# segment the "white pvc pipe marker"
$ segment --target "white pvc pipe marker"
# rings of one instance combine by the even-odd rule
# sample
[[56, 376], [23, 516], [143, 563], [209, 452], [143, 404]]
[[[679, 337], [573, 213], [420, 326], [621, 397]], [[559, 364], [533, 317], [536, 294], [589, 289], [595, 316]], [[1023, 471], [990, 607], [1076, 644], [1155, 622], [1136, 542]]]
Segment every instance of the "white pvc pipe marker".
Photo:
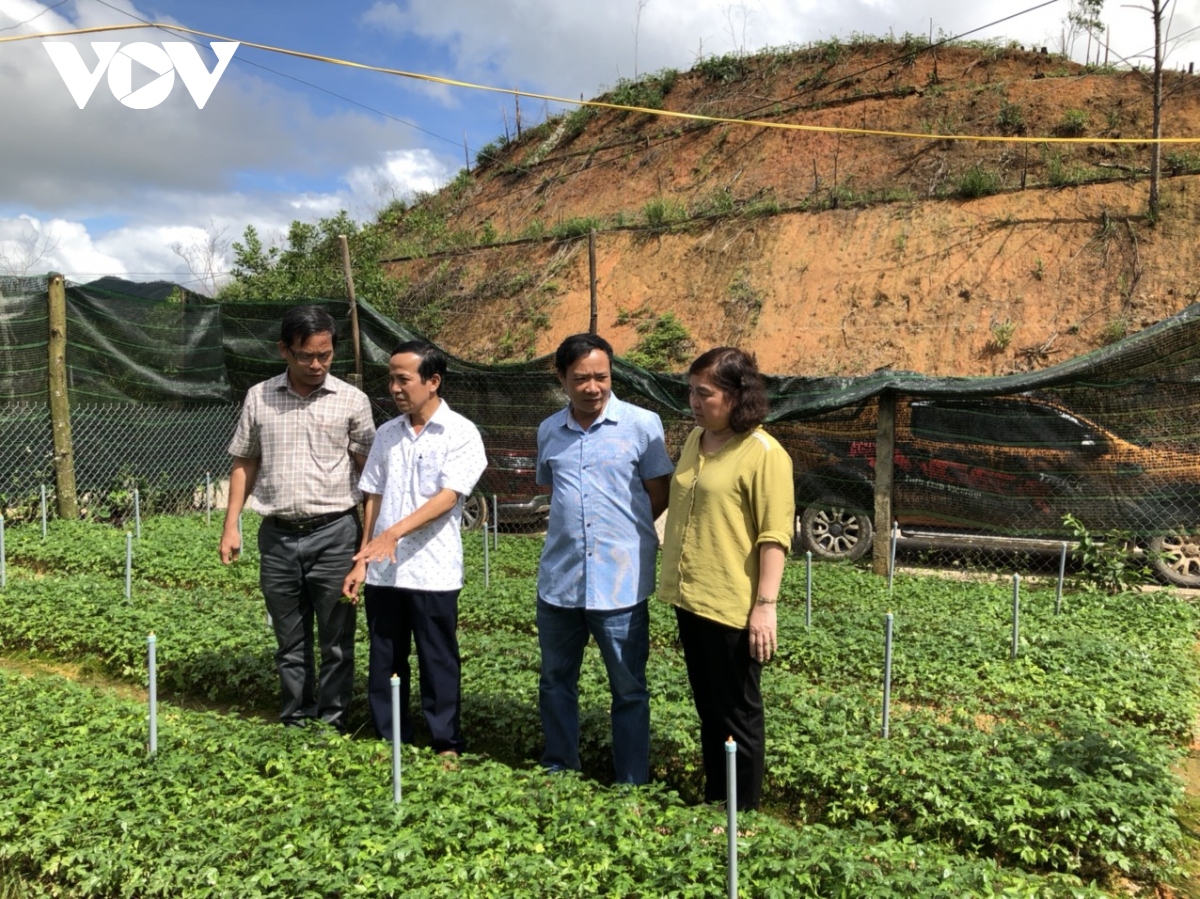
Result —
[[149, 712], [149, 754], [154, 755], [157, 751], [157, 707], [156, 668], [156, 636], [152, 633], [147, 637], [148, 649]]
[[728, 899], [737, 899], [737, 783], [736, 779], [737, 769], [736, 755], [737, 744], [730, 735], [725, 745], [726, 756], [727, 808], [728, 877]]
[[400, 678], [394, 674], [390, 679], [391, 691], [392, 737], [393, 763], [393, 801], [398, 804], [401, 800], [401, 740], [400, 709]]

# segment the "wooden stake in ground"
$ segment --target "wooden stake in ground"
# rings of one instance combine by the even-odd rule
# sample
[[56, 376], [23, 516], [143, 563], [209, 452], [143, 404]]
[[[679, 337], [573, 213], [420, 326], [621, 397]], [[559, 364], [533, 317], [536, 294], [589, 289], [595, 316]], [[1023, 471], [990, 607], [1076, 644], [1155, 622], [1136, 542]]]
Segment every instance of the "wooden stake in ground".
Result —
[[48, 356], [48, 388], [54, 450], [53, 464], [55, 469], [57, 509], [59, 518], [70, 521], [79, 518], [73, 456], [73, 447], [65, 356], [67, 339], [65, 283], [62, 274], [51, 273], [49, 277], [48, 301], [49, 321]]

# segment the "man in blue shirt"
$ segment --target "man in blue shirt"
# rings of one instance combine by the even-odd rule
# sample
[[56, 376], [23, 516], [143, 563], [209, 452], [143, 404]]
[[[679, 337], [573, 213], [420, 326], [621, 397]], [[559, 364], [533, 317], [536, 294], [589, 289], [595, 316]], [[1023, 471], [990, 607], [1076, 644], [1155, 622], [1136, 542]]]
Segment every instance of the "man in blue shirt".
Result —
[[673, 464], [666, 453], [662, 423], [657, 414], [619, 400], [611, 392], [612, 346], [599, 336], [582, 334], [566, 338], [555, 353], [556, 374], [569, 400], [568, 407], [544, 420], [538, 430], [537, 484], [551, 486], [551, 504], [547, 535], [539, 566], [537, 616], [541, 662], [539, 697], [545, 744], [542, 764], [551, 770], [580, 769], [578, 679], [589, 633], [596, 641], [607, 670], [611, 693], [612, 740], [616, 783], [643, 784], [649, 777], [649, 696], [645, 674], [649, 650], [649, 615], [647, 598], [655, 589], [655, 558], [658, 542], [654, 521], [666, 509]]

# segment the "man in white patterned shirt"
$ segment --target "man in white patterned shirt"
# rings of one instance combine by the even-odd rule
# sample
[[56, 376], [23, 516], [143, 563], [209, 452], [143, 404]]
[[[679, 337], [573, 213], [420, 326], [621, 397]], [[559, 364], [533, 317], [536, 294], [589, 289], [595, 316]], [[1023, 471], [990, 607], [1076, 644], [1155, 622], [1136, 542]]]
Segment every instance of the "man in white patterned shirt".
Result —
[[[366, 394], [329, 373], [337, 337], [335, 320], [317, 305], [290, 309], [282, 319], [279, 352], [288, 365], [285, 372], [249, 389], [229, 451], [233, 458], [228, 505], [219, 550], [222, 563], [229, 564], [240, 555], [239, 515], [246, 504], [264, 517], [258, 533], [261, 587], [277, 638], [276, 662], [281, 684], [281, 721], [293, 727], [318, 718], [345, 732], [353, 682], [356, 609], [341, 600], [341, 588], [360, 538], [357, 479], [376, 433]], [[320, 656], [319, 671], [314, 673], [314, 618]]]
[[457, 601], [464, 577], [460, 529], [464, 498], [470, 494], [487, 464], [483, 444], [476, 426], [450, 408], [440, 395], [447, 369], [445, 354], [424, 340], [401, 342], [392, 352], [389, 367], [389, 389], [401, 415], [381, 426], [358, 483], [365, 497], [363, 545], [343, 586], [344, 595], [356, 600], [359, 585], [363, 583], [370, 642], [368, 696], [376, 732], [384, 739], [393, 740], [389, 678], [395, 673], [401, 677], [401, 742], [413, 742], [413, 726], [409, 708], [410, 683], [409, 650], [415, 637], [423, 712], [430, 732], [432, 748], [445, 756], [455, 756], [465, 748], [460, 729], [460, 659], [457, 638]]

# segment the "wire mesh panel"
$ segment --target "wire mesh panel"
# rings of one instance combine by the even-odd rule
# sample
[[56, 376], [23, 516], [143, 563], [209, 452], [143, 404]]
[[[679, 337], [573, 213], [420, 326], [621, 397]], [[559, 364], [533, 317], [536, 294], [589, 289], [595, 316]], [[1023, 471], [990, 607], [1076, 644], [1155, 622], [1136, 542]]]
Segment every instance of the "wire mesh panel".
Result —
[[16, 517], [30, 517], [39, 513], [41, 486], [52, 489], [54, 484], [53, 449], [49, 410], [46, 405], [24, 404], [0, 406], [0, 504], [3, 510]]

